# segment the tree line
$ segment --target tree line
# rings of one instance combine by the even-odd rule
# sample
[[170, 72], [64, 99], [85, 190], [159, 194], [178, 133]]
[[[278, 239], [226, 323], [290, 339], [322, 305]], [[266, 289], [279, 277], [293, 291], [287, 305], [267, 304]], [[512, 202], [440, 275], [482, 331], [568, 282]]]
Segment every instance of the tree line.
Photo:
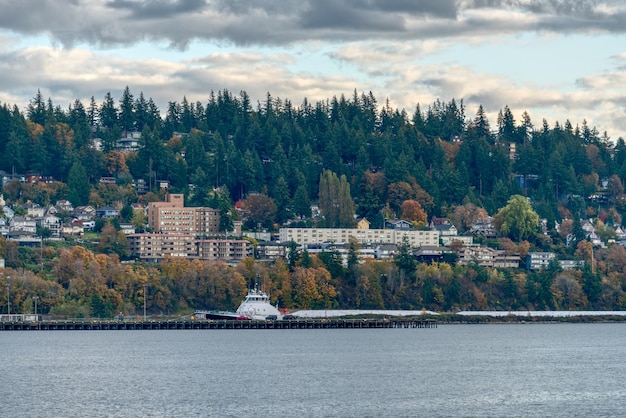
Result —
[[[37, 92], [24, 112], [16, 106], [0, 104], [0, 169], [8, 173], [34, 172], [57, 180], [28, 185], [15, 181], [4, 185], [3, 194], [17, 207], [29, 201], [45, 205], [67, 198], [74, 204], [115, 205], [122, 209], [122, 218], [131, 221], [134, 215], [129, 204], [163, 199], [156, 180], [169, 180], [172, 192], [184, 193], [187, 205], [220, 208], [224, 230], [228, 230], [237, 215], [233, 208], [238, 200], [246, 211], [245, 227], [274, 229], [288, 221], [306, 225], [351, 226], [355, 215], [368, 218], [373, 228], [382, 227], [386, 219], [407, 218], [420, 228], [435, 216], [449, 218], [461, 232], [467, 231], [477, 217], [497, 214], [516, 194], [528, 199], [539, 218], [547, 219], [546, 231], [510, 228], [504, 217], [496, 218], [506, 238], [511, 238], [518, 247], [557, 252], [558, 256], [584, 257], [585, 236], [579, 220], [594, 217], [597, 231], [605, 241], [614, 238], [626, 208], [623, 183], [626, 173], [626, 145], [621, 137], [614, 141], [585, 122], [575, 126], [568, 120], [550, 126], [545, 119], [536, 125], [525, 112], [518, 122], [507, 106], [500, 110], [493, 127], [481, 105], [471, 117], [462, 101], [436, 101], [426, 106], [418, 103], [412, 113], [379, 103], [372, 93], [357, 93], [312, 103], [305, 99], [300, 105], [269, 95], [254, 105], [245, 92], [218, 91], [203, 102], [171, 101], [163, 111], [141, 93], [136, 98], [127, 86], [118, 101], [109, 92], [99, 103], [93, 96], [87, 105], [77, 99], [65, 110]], [[323, 254], [317, 267], [288, 266], [290, 276], [296, 267], [327, 269], [335, 296], [328, 290], [322, 300], [334, 306], [439, 307], [498, 305], [562, 306], [556, 286], [580, 292], [573, 299], [581, 306], [621, 307], [625, 287], [620, 275], [622, 253], [618, 246], [596, 251], [595, 271], [561, 272], [552, 269], [550, 280], [543, 282], [540, 273], [489, 271], [475, 267], [448, 267], [416, 265], [414, 270], [400, 269], [396, 264], [366, 264], [372, 271], [356, 274], [356, 264], [346, 272], [331, 262], [337, 255]], [[141, 132], [140, 149], [125, 154], [116, 148], [116, 141], [129, 132]], [[114, 243], [100, 247], [107, 257], [125, 256], [112, 232], [106, 234]], [[126, 293], [119, 300], [102, 293], [99, 298], [117, 308], [121, 300], [133, 303]], [[316, 221], [311, 220], [311, 203], [318, 203], [325, 217]], [[142, 179], [151, 191], [140, 197], [132, 184]], [[51, 260], [45, 278], [61, 282]], [[177, 310], [190, 302], [162, 303], [163, 309]], [[8, 254], [9, 267], [18, 268], [25, 263]], [[115, 184], [99, 184], [102, 177], [115, 177]], [[495, 247], [511, 247], [506, 241], [488, 242]], [[290, 293], [289, 302], [308, 300]], [[399, 268], [397, 274], [375, 268]], [[29, 250], [20, 248], [26, 261]], [[97, 138], [102, 149], [93, 146]]]

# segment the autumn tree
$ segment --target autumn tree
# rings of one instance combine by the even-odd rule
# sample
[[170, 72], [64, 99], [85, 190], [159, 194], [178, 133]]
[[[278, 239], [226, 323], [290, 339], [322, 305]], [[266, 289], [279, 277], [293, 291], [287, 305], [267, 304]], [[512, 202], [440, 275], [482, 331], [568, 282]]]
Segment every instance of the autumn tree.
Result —
[[122, 257], [128, 256], [129, 249], [126, 237], [122, 231], [117, 231], [115, 227], [108, 221], [104, 226], [102, 230], [98, 247], [99, 251], [106, 254], [116, 254]]
[[500, 209], [494, 217], [493, 221], [494, 225], [502, 235], [507, 236], [516, 241], [529, 238], [534, 234], [539, 224], [539, 217], [525, 197], [520, 195], [514, 195], [509, 200], [506, 206]]
[[422, 208], [420, 204], [415, 200], [410, 199], [403, 202], [401, 206], [402, 214], [402, 218], [413, 223], [414, 227], [421, 228], [425, 226], [427, 222], [427, 217], [426, 213]]
[[489, 214], [482, 208], [470, 202], [465, 203], [465, 204], [455, 207], [454, 211], [451, 217], [452, 218], [452, 222], [460, 232], [464, 232], [470, 230], [477, 221], [487, 218]]
[[248, 212], [248, 219], [246, 222], [246, 226], [251, 229], [256, 229], [259, 224], [264, 227], [269, 229], [273, 229], [274, 218], [277, 209], [273, 199], [263, 194], [250, 194], [242, 203], [242, 208]]

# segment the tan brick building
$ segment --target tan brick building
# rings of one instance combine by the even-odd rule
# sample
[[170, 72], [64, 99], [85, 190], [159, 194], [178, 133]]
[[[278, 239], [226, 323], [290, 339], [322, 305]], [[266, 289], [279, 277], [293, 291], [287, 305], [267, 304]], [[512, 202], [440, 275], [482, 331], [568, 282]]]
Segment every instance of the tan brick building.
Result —
[[150, 202], [147, 209], [148, 215], [148, 225], [155, 233], [186, 233], [198, 235], [211, 235], [219, 233], [220, 215], [217, 209], [202, 207], [184, 207], [184, 195], [180, 194], [167, 194], [165, 202]]
[[166, 234], [155, 234], [143, 233], [141, 234], [131, 234], [127, 236], [130, 252], [134, 256], [146, 261], [159, 261], [166, 257], [182, 257], [213, 261], [221, 260], [228, 262], [236, 262], [254, 255], [253, 243], [246, 240], [196, 240], [194, 235], [170, 233]]

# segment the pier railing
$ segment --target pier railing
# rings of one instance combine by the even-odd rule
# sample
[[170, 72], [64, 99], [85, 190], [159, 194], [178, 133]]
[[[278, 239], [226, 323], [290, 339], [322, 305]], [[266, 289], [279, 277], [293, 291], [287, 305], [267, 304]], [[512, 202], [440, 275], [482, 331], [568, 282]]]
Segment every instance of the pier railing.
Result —
[[60, 331], [83, 330], [207, 330], [232, 329], [351, 329], [355, 328], [363, 329], [398, 328], [437, 328], [437, 321], [433, 319], [409, 319], [405, 318], [391, 319], [321, 319], [305, 318], [307, 319], [266, 321], [262, 320], [128, 320], [73, 320], [18, 322], [0, 322], [0, 331]]

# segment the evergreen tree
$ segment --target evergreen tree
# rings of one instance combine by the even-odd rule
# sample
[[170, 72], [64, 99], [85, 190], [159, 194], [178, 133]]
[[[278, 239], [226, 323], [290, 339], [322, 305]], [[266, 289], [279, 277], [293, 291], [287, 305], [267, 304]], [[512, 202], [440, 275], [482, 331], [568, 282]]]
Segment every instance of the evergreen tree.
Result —
[[350, 193], [350, 187], [344, 175], [338, 178], [336, 174], [329, 170], [325, 170], [321, 176], [319, 186], [319, 205], [327, 227], [352, 227], [354, 223], [354, 205]]
[[90, 191], [90, 187], [85, 169], [79, 161], [75, 161], [70, 170], [68, 177], [68, 183], [69, 193], [68, 200], [75, 206], [85, 205], [88, 203]]

